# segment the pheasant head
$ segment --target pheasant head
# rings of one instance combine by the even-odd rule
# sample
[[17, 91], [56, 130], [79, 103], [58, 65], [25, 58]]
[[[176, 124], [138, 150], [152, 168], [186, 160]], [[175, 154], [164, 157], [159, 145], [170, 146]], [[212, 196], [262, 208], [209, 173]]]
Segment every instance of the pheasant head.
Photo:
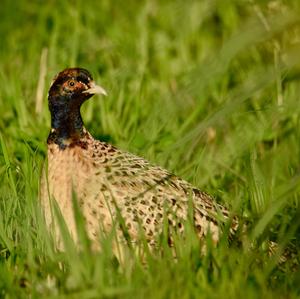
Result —
[[87, 70], [80, 68], [67, 68], [58, 74], [54, 79], [49, 91], [48, 100], [49, 108], [51, 115], [51, 131], [48, 138], [48, 144], [53, 143], [58, 144], [61, 149], [64, 149], [67, 145], [75, 142], [81, 138], [83, 134], [83, 123], [80, 112], [81, 105], [95, 94], [107, 95], [106, 91], [100, 86], [95, 84], [91, 75]]

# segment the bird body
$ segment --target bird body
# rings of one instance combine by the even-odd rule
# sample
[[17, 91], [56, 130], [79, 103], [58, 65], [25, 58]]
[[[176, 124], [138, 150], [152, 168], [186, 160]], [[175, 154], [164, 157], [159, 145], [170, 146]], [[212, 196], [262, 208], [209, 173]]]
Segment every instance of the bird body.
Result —
[[[95, 93], [106, 93], [103, 89], [95, 85], [90, 74], [84, 69], [75, 68], [65, 70], [56, 77], [49, 91], [49, 106], [51, 114], [52, 126], [48, 139], [48, 168], [43, 180], [41, 192], [41, 199], [46, 221], [49, 227], [56, 221], [52, 218], [51, 199], [56, 201], [63, 217], [72, 236], [76, 240], [77, 236], [71, 197], [75, 195], [85, 221], [85, 225], [89, 238], [95, 243], [99, 242], [99, 233], [109, 233], [115, 226], [119, 240], [124, 240], [124, 230], [117, 223], [121, 218], [124, 222], [125, 229], [134, 243], [139, 241], [141, 228], [149, 246], [155, 246], [158, 236], [162, 233], [165, 219], [172, 231], [183, 232], [191, 209], [196, 233], [201, 238], [210, 233], [213, 241], [218, 242], [222, 225], [229, 216], [228, 210], [215, 202], [213, 198], [194, 187], [190, 184], [160, 167], [153, 165], [144, 159], [118, 149], [110, 144], [96, 140], [91, 135], [84, 127], [80, 113], [80, 105]], [[236, 223], [232, 223], [232, 229], [235, 229]]]

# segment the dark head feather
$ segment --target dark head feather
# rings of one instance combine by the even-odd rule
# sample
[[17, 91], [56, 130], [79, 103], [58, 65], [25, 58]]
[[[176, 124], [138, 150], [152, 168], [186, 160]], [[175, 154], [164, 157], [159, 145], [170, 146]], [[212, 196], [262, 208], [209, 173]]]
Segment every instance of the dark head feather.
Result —
[[87, 70], [80, 68], [67, 68], [59, 73], [54, 79], [49, 90], [48, 99], [49, 109], [51, 113], [51, 125], [52, 129], [48, 139], [48, 143], [50, 141], [62, 145], [66, 139], [80, 139], [83, 131], [83, 122], [80, 113], [80, 108], [83, 102], [93, 96], [95, 88], [101, 89], [101, 87], [95, 85], [92, 76]]

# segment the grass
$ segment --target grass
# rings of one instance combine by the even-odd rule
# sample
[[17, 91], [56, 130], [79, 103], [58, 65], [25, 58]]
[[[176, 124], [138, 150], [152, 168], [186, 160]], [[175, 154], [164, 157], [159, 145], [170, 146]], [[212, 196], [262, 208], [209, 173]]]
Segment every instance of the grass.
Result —
[[[300, 231], [299, 187], [300, 183], [300, 124], [299, 85], [300, 65], [299, 53], [300, 7], [298, 1], [231, 1], [227, 0], [179, 1], [47, 1], [13, 1], [3, 0], [0, 12], [0, 108], [0, 298], [252, 298], [300, 298], [299, 267], [291, 260], [280, 267], [277, 262], [278, 256], [286, 246], [295, 248], [295, 258], [299, 259]], [[70, 242], [68, 253], [57, 253], [45, 228], [38, 205], [39, 178], [46, 151], [45, 140], [49, 130], [49, 115], [46, 101], [49, 84], [56, 73], [67, 66], [80, 66], [89, 69], [110, 94], [106, 99], [95, 98], [83, 106], [83, 116], [86, 126], [95, 137], [111, 142], [121, 148], [145, 157], [154, 163], [161, 165], [210, 193], [221, 203], [231, 208], [249, 227], [240, 244], [228, 245], [226, 232], [217, 248], [208, 247], [206, 256], [201, 256], [199, 245], [193, 233], [188, 233], [185, 241], [179, 239], [175, 244], [179, 259], [175, 262], [169, 249], [163, 245], [164, 256], [146, 255], [147, 267], [132, 254], [121, 266], [116, 263], [111, 252], [111, 238], [104, 239], [102, 253], [92, 253], [87, 249], [78, 253]], [[267, 244], [270, 239], [279, 243], [279, 253], [272, 257], [267, 256]]]

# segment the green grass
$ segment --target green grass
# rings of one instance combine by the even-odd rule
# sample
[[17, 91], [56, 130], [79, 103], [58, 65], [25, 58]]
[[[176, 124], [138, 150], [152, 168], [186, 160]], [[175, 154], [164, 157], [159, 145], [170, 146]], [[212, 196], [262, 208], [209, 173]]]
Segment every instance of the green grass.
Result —
[[[259, 1], [204, 0], [200, 1], [44, 1], [13, 1], [3, 0], [0, 11], [0, 142], [0, 298], [263, 298], [300, 298], [300, 273], [293, 259], [278, 267], [278, 254], [269, 258], [267, 251], [267, 240], [277, 241], [281, 252], [287, 246], [295, 248], [299, 261], [300, 229], [300, 101], [300, 6], [297, 0]], [[154, 163], [161, 165], [210, 193], [221, 203], [231, 208], [249, 227], [240, 244], [228, 245], [226, 232], [217, 248], [208, 247], [206, 256], [201, 256], [199, 245], [193, 233], [187, 233], [186, 240], [176, 240], [178, 258], [175, 262], [169, 249], [162, 243], [164, 255], [146, 255], [147, 267], [131, 251], [123, 265], [118, 265], [111, 254], [111, 238], [104, 239], [102, 253], [91, 253], [88, 249], [78, 252], [71, 243], [67, 253], [56, 253], [44, 225], [39, 208], [38, 195], [39, 179], [46, 152], [45, 142], [49, 129], [49, 115], [47, 105], [47, 90], [54, 75], [69, 65], [88, 68], [109, 93], [107, 98], [94, 98], [83, 106], [83, 116], [86, 126], [95, 137], [111, 142], [121, 148], [145, 157]], [[37, 89], [43, 94], [42, 106], [36, 110]], [[46, 70], [45, 87], [38, 83], [42, 69]]]

